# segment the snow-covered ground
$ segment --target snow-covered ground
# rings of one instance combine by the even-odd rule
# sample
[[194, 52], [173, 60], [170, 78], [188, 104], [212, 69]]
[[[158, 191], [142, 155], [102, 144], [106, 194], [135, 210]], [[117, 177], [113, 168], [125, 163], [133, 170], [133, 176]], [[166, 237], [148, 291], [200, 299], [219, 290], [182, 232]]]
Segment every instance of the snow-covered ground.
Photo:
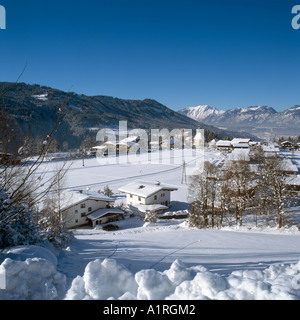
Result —
[[[39, 254], [35, 257], [18, 252], [3, 252], [0, 261], [4, 261], [0, 268], [0, 287], [2, 274], [7, 274], [7, 290], [0, 290], [0, 299], [34, 298], [51, 299], [106, 299], [110, 298], [119, 299], [300, 299], [300, 233], [297, 228], [283, 229], [262, 226], [258, 227], [229, 227], [218, 230], [209, 230], [189, 229], [183, 219], [159, 220], [154, 224], [144, 223], [139, 217], [127, 218], [116, 223], [121, 228], [117, 231], [107, 232], [98, 227], [94, 229], [88, 228], [80, 228], [74, 231], [75, 238], [68, 248], [61, 251], [57, 257], [57, 265], [51, 255]], [[181, 184], [182, 168], [181, 164], [112, 164], [108, 166], [99, 165], [96, 159], [85, 159], [83, 167], [82, 160], [74, 160], [69, 171], [66, 184], [67, 188], [87, 188], [98, 190], [107, 185], [117, 193], [118, 188], [131, 181], [142, 179], [151, 181], [156, 180], [176, 186], [179, 190], [172, 193], [172, 211], [186, 210], [187, 184]], [[204, 158], [214, 163], [221, 161], [223, 156], [216, 152], [206, 152]], [[59, 161], [49, 163], [47, 169], [50, 175], [60, 163]], [[30, 281], [34, 281], [35, 295], [30, 291]], [[296, 162], [299, 168], [300, 160], [300, 153], [296, 152]], [[188, 159], [186, 165], [192, 165], [193, 159]], [[34, 271], [39, 275], [34, 278]], [[38, 263], [41, 267], [36, 271]], [[121, 202], [122, 196], [118, 195]]]

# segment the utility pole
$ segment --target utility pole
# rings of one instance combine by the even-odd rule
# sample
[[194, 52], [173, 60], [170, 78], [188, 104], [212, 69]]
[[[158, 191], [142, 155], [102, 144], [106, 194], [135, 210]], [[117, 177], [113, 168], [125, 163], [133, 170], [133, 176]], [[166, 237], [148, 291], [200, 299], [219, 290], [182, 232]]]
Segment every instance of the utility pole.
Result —
[[186, 175], [186, 164], [184, 159], [183, 163], [182, 168], [183, 166], [182, 173], [181, 184], [184, 184], [184, 180], [186, 185], [187, 182]]

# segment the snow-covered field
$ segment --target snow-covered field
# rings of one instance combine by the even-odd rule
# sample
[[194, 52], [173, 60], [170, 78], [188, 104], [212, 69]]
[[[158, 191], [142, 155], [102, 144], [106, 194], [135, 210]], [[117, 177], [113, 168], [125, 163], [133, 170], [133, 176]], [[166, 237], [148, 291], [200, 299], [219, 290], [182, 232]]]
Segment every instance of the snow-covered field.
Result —
[[[300, 233], [297, 228], [283, 229], [262, 226], [258, 227], [229, 227], [219, 230], [209, 230], [189, 229], [183, 220], [160, 220], [154, 224], [145, 223], [137, 217], [126, 219], [115, 223], [121, 228], [117, 231], [106, 232], [99, 228], [80, 228], [74, 231], [75, 238], [69, 247], [57, 253], [56, 259], [45, 249], [41, 250], [29, 248], [2, 252], [0, 262], [4, 261], [0, 267], [0, 289], [1, 287], [1, 275], [6, 275], [6, 290], [0, 290], [0, 299], [138, 299], [300, 299]], [[128, 182], [141, 179], [152, 181], [159, 180], [177, 187], [178, 191], [172, 193], [172, 211], [186, 210], [187, 184], [181, 184], [182, 168], [181, 164], [114, 164], [107, 166], [99, 165], [96, 159], [85, 159], [83, 167], [82, 160], [74, 160], [69, 171], [66, 184], [67, 188], [87, 188], [98, 190], [107, 185], [117, 193], [117, 189]], [[216, 152], [205, 152], [204, 159], [216, 163], [222, 159], [222, 155]], [[52, 161], [47, 168], [49, 175], [61, 163]], [[296, 161], [300, 164], [300, 153], [296, 153]], [[193, 159], [187, 159], [188, 165], [192, 165]], [[118, 195], [118, 201], [122, 201], [122, 196]]]

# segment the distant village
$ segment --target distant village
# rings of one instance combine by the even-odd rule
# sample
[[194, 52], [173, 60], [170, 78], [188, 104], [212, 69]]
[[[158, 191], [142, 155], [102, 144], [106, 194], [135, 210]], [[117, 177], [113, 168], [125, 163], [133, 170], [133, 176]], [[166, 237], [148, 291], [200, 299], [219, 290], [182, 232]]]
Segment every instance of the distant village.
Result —
[[[106, 193], [92, 191], [88, 189], [80, 190], [71, 190], [64, 192], [63, 198], [60, 202], [60, 211], [64, 219], [67, 228], [74, 228], [87, 225], [93, 227], [97, 225], [124, 219], [127, 212], [144, 216], [150, 213], [158, 214], [170, 210], [172, 199], [170, 194], [178, 189], [173, 186], [169, 186], [162, 181], [145, 182], [141, 181], [136, 181], [125, 185], [117, 190], [127, 198], [125, 204], [122, 208], [115, 206], [115, 199]], [[220, 152], [225, 156], [218, 164], [219, 168], [225, 167], [228, 163], [241, 160], [249, 162], [254, 170], [256, 165], [253, 156], [257, 148], [261, 148], [265, 157], [283, 157], [285, 174], [289, 176], [288, 182], [291, 189], [298, 193], [300, 190], [300, 181], [298, 177], [298, 168], [293, 162], [291, 157], [284, 157], [284, 151], [289, 151], [292, 155], [294, 151], [298, 149], [300, 144], [296, 145], [289, 141], [284, 141], [280, 144], [274, 143], [260, 142], [245, 138], [235, 138], [231, 140], [213, 140], [206, 144], [206, 148]], [[104, 156], [107, 149], [113, 143], [108, 141], [98, 146], [92, 147], [87, 153], [87, 157], [94, 157], [98, 151]], [[124, 145], [128, 148], [138, 144], [141, 138], [137, 137], [132, 137], [120, 142], [115, 147]], [[175, 148], [174, 139], [161, 142], [159, 148]], [[60, 155], [57, 154], [50, 159], [61, 159]], [[197, 138], [193, 141], [197, 144]], [[1, 161], [5, 160], [4, 156]]]
[[[115, 207], [115, 200], [107, 194], [86, 190], [71, 190], [64, 192], [63, 198], [60, 202], [59, 210], [64, 218], [67, 228], [73, 228], [86, 225], [94, 227], [99, 224], [103, 224], [117, 220], [124, 219], [125, 211], [136, 213], [144, 216], [148, 213], [160, 213], [170, 209], [171, 203], [171, 193], [178, 189], [173, 186], [169, 186], [160, 181], [146, 182], [131, 182], [118, 190], [126, 196], [126, 205], [122, 208]], [[273, 157], [283, 157], [285, 174], [290, 177], [288, 180], [289, 188], [296, 192], [300, 192], [300, 180], [298, 176], [298, 168], [293, 162], [293, 153], [300, 148], [300, 143], [294, 143], [290, 141], [282, 141], [280, 144], [263, 141], [253, 141], [247, 138], [235, 138], [231, 140], [220, 140], [214, 139], [205, 144], [209, 150], [215, 150], [225, 155], [218, 164], [219, 168], [225, 167], [227, 163], [241, 160], [248, 161], [252, 167], [256, 166], [254, 157], [255, 151], [259, 147], [266, 158]], [[83, 161], [82, 165], [84, 166], [84, 158], [99, 156], [107, 157], [109, 148], [113, 147], [117, 151], [121, 148], [125, 147], [127, 152], [133, 147], [138, 148], [140, 143], [142, 142], [140, 136], [132, 136], [117, 142], [107, 141], [99, 145], [94, 146], [87, 150], [84, 150], [84, 154], [75, 152], [69, 152], [49, 154], [46, 155], [46, 160], [50, 161], [81, 157]], [[148, 152], [166, 149], [175, 149], [178, 144], [178, 139], [174, 138], [169, 139], [154, 143], [149, 142], [148, 147]], [[194, 137], [192, 147], [196, 148], [204, 144], [202, 135], [198, 132]], [[8, 162], [13, 155], [6, 153], [0, 153], [0, 159], [1, 163]], [[22, 157], [13, 157], [15, 164], [22, 161]], [[290, 151], [291, 157], [285, 157], [283, 151]]]

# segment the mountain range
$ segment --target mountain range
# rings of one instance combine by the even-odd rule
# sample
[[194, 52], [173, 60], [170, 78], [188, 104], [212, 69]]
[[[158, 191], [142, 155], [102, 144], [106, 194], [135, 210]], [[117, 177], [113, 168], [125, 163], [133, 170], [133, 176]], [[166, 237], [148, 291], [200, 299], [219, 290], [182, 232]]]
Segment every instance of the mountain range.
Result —
[[252, 106], [244, 108], [236, 108], [228, 110], [219, 110], [212, 106], [205, 105], [201, 105], [194, 107], [188, 107], [177, 112], [205, 124], [209, 124], [227, 131], [228, 129], [241, 132], [248, 132], [261, 138], [266, 138], [284, 136], [296, 136], [300, 135], [300, 106], [296, 105], [286, 110], [278, 112], [270, 106]]
[[[16, 83], [0, 82], [0, 110], [5, 112], [14, 122], [19, 135], [29, 134], [33, 137], [39, 136], [43, 137], [51, 131], [58, 117], [61, 108], [65, 113], [57, 135], [60, 145], [67, 143], [69, 149], [79, 148], [82, 141], [90, 136], [95, 139], [97, 131], [102, 128], [118, 128], [120, 120], [126, 120], [128, 128], [139, 128], [148, 130], [166, 128], [170, 130], [175, 128], [196, 129], [200, 126], [201, 128], [206, 129], [206, 134], [209, 134], [210, 139], [216, 136], [220, 138], [236, 136], [236, 133], [216, 128], [208, 124], [203, 124], [184, 115], [170, 109], [153, 99], [137, 100], [122, 99], [101, 95], [93, 96], [89, 96], [72, 92], [66, 92], [49, 87], [41, 86], [37, 84], [33, 85], [22, 83]], [[246, 134], [241, 137], [248, 136]]]

